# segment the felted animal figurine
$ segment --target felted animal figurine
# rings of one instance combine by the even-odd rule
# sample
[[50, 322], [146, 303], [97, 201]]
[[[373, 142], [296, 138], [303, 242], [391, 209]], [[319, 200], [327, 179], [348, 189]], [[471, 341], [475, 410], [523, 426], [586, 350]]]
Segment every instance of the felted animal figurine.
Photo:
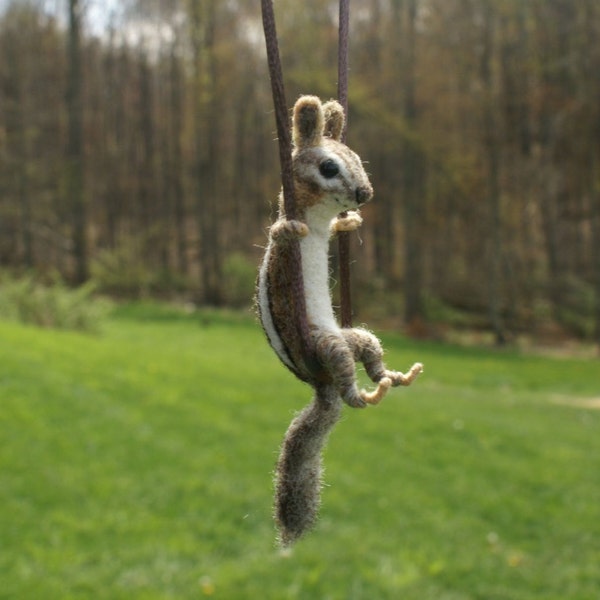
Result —
[[[279, 201], [279, 216], [270, 229], [268, 245], [259, 271], [256, 302], [261, 322], [270, 344], [282, 362], [299, 378], [314, 387], [314, 400], [292, 420], [284, 439], [275, 473], [275, 516], [281, 545], [287, 548], [315, 523], [320, 502], [321, 472], [321, 452], [330, 431], [340, 417], [343, 402], [356, 409], [379, 403], [390, 387], [410, 385], [424, 367], [418, 362], [405, 374], [387, 369], [382, 361], [383, 351], [380, 342], [372, 333], [360, 328], [340, 328], [335, 317], [330, 294], [328, 254], [330, 237], [336, 232], [354, 230], [363, 222], [357, 209], [372, 198], [373, 190], [359, 156], [339, 141], [344, 123], [344, 113], [340, 104], [333, 100], [322, 104], [318, 97], [302, 95], [294, 105], [292, 133], [294, 148], [292, 156], [297, 217], [294, 221], [286, 218], [282, 194]], [[306, 356], [295, 323], [296, 301], [289, 289], [290, 245], [294, 238], [299, 239], [306, 310], [312, 354], [318, 365], [317, 369]], [[360, 390], [357, 384], [354, 365], [357, 361], [362, 362], [370, 379], [377, 384], [373, 391]], [[337, 216], [347, 210], [346, 217]]]

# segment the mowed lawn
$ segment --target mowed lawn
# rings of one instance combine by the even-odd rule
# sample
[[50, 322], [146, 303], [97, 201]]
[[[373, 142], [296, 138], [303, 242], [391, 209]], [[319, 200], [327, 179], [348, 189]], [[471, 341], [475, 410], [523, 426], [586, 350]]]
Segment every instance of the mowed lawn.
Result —
[[99, 335], [49, 331], [0, 321], [0, 599], [150, 599], [154, 598], [436, 600], [598, 599], [600, 590], [600, 361], [527, 357], [518, 354], [411, 342], [399, 336], [384, 335], [388, 364], [405, 371], [416, 359], [425, 363], [425, 373], [411, 388], [395, 390], [378, 406], [359, 411], [346, 408], [325, 454], [326, 477], [320, 523], [286, 558], [278, 554], [271, 515], [272, 471], [281, 439], [294, 413], [310, 400], [310, 390], [280, 366], [252, 317], [213, 313], [187, 315], [173, 309], [139, 305], [120, 309]]

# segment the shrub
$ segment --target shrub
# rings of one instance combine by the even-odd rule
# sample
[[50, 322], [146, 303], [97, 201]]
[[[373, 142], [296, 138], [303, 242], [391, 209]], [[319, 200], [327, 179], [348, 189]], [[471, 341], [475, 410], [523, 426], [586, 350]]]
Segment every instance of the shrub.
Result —
[[50, 285], [41, 284], [32, 274], [17, 279], [5, 273], [0, 275], [0, 318], [51, 328], [98, 332], [111, 304], [107, 300], [94, 297], [95, 286], [92, 282], [75, 289], [70, 288], [58, 277], [54, 277]]
[[223, 266], [224, 288], [224, 294], [227, 305], [236, 308], [240, 308], [247, 307], [253, 300], [257, 270], [257, 265], [253, 263], [241, 253], [233, 253], [227, 257]]
[[91, 276], [97, 287], [98, 291], [114, 296], [137, 299], [160, 296], [170, 296], [177, 293], [186, 293], [193, 289], [193, 284], [186, 276], [165, 268], [153, 266], [148, 259], [152, 246], [153, 236], [143, 236], [139, 235], [122, 241], [118, 246], [100, 251], [91, 262]]
[[155, 286], [156, 274], [146, 266], [141, 258], [135, 241], [130, 240], [112, 249], [107, 249], [100, 252], [92, 262], [91, 267], [92, 277], [102, 292], [137, 298], [147, 296]]

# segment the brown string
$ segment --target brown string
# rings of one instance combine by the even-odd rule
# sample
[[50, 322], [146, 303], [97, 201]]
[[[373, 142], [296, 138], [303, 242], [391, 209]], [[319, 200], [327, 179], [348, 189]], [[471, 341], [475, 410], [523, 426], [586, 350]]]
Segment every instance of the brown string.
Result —
[[[294, 219], [296, 215], [291, 150], [291, 139], [276, 27], [272, 0], [261, 0], [262, 17], [277, 130], [285, 213], [287, 219]], [[301, 261], [300, 247], [297, 241], [292, 244], [291, 250], [292, 292], [297, 302], [296, 325], [301, 338], [303, 351], [308, 366], [312, 365], [311, 370], [316, 371], [320, 369], [315, 361], [307, 319]], [[344, 110], [346, 117], [341, 139], [345, 144], [348, 114], [348, 49], [349, 27], [349, 0], [340, 0], [339, 9], [338, 91], [338, 99]], [[341, 315], [341, 327], [352, 327], [352, 320], [349, 259], [349, 232], [341, 232], [338, 238]]]
[[338, 50], [338, 100], [343, 108], [346, 117], [341, 137], [341, 142], [346, 143], [348, 116], [348, 50], [349, 28], [349, 0], [340, 0], [339, 7], [339, 27]]
[[[348, 115], [348, 50], [349, 28], [349, 0], [340, 0], [339, 7], [339, 29], [338, 52], [338, 100], [342, 106], [346, 117], [342, 133], [341, 142], [346, 143]], [[350, 259], [349, 232], [340, 232], [338, 238], [339, 275], [340, 285], [340, 316], [342, 328], [352, 328], [352, 307], [350, 281]], [[343, 217], [347, 213], [342, 213]]]
[[[286, 218], [290, 220], [296, 218], [292, 161], [291, 156], [292, 152], [291, 137], [279, 50], [273, 6], [272, 0], [261, 0], [261, 8], [269, 71], [276, 121], [284, 202], [284, 210]], [[295, 315], [296, 321], [296, 328], [301, 338], [303, 352], [308, 368], [314, 372], [319, 369], [315, 361], [307, 319], [299, 241], [293, 240], [290, 249], [291, 266], [290, 264], [291, 292], [295, 298], [297, 310]]]

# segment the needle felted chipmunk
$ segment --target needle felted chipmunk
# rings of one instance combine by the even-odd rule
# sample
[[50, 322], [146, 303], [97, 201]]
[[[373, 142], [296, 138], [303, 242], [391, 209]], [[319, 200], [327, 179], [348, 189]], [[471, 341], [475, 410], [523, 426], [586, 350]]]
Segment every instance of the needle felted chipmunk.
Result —
[[[270, 229], [269, 241], [258, 276], [257, 305], [260, 319], [270, 344], [280, 359], [297, 377], [311, 385], [315, 391], [313, 401], [293, 419], [285, 436], [276, 468], [275, 516], [282, 546], [289, 546], [315, 522], [320, 500], [321, 474], [321, 451], [331, 430], [341, 415], [342, 402], [357, 408], [378, 403], [390, 387], [410, 384], [422, 370], [422, 365], [416, 362], [406, 374], [386, 369], [382, 361], [383, 353], [379, 340], [371, 333], [361, 328], [340, 328], [333, 311], [330, 292], [328, 259], [330, 238], [335, 232], [354, 230], [363, 222], [357, 209], [372, 198], [373, 190], [359, 156], [340, 141], [345, 115], [340, 104], [334, 100], [323, 103], [315, 96], [301, 96], [294, 106], [292, 134], [294, 146], [292, 157], [297, 216], [294, 220], [287, 220], [282, 197], [279, 206], [279, 216]], [[306, 312], [309, 329], [311, 358], [306, 356], [294, 317], [296, 302], [289, 289], [290, 249], [293, 238], [299, 241]], [[357, 361], [362, 362], [370, 379], [377, 384], [373, 391], [360, 390], [357, 384], [354, 365]], [[346, 217], [337, 216], [347, 210]]]

